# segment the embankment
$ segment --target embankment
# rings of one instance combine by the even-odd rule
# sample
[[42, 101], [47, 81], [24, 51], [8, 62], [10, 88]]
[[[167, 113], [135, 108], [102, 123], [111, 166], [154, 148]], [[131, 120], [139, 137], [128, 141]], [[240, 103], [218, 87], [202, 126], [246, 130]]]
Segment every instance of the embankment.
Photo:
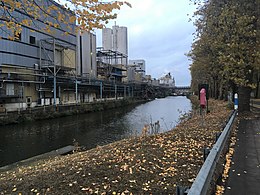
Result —
[[79, 104], [61, 105], [57, 105], [56, 107], [52, 106], [44, 106], [32, 108], [22, 111], [3, 113], [0, 116], [0, 125], [15, 124], [24, 122], [29, 121], [37, 120], [41, 120], [60, 117], [68, 116], [70, 115], [86, 113], [99, 111], [122, 107], [129, 105], [136, 104], [140, 104], [145, 102], [148, 100], [146, 100], [122, 99], [124, 100], [114, 100], [98, 102], [86, 103]]

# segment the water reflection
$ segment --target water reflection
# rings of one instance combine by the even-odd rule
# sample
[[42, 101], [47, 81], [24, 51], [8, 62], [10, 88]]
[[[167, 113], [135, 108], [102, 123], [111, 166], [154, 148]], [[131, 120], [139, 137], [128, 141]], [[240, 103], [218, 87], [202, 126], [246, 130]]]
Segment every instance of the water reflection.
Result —
[[110, 143], [132, 135], [136, 133], [140, 133], [145, 124], [153, 123], [159, 120], [161, 128], [161, 132], [169, 130], [175, 126], [180, 114], [178, 110], [184, 112], [188, 112], [191, 108], [190, 101], [184, 97], [169, 97], [162, 99], [158, 99], [135, 107], [131, 106], [107, 111], [92, 113], [55, 119], [26, 123], [27, 124], [12, 125], [0, 127], [0, 166], [2, 166], [43, 153], [72, 144], [74, 139], [82, 145], [89, 149], [99, 145]]

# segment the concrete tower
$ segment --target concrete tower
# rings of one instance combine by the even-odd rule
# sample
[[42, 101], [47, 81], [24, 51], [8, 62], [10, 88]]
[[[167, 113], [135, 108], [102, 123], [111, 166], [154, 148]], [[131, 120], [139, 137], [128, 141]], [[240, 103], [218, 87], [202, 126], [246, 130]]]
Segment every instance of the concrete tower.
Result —
[[127, 55], [128, 53], [128, 49], [127, 32], [127, 28], [125, 27], [113, 26], [113, 30], [112, 28], [113, 34], [113, 50]]
[[[119, 52], [127, 56], [128, 56], [128, 42], [127, 27], [121, 27], [116, 25], [111, 28], [113, 29], [108, 28], [104, 28], [102, 31], [102, 45], [105, 51], [106, 50], [110, 50], [114, 51]], [[125, 65], [127, 64], [127, 59], [123, 59], [122, 63]]]
[[102, 46], [104, 49], [105, 50], [112, 50], [113, 43], [112, 39], [112, 35], [113, 35], [112, 29], [108, 28], [104, 28], [103, 30], [102, 28]]

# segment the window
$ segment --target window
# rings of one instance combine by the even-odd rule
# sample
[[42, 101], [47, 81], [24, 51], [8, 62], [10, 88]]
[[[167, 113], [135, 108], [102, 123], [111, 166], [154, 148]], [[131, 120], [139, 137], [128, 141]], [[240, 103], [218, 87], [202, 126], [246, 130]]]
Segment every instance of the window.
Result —
[[6, 86], [6, 95], [14, 95], [14, 84], [12, 83], [7, 83]]
[[36, 42], [36, 38], [34, 36], [30, 36], [29, 40], [30, 42], [30, 44], [34, 44], [35, 46]]

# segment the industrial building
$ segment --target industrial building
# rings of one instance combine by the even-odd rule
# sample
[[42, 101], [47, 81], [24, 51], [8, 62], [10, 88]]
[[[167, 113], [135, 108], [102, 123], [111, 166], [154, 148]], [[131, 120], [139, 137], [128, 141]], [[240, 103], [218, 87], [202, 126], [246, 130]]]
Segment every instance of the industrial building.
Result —
[[[72, 33], [64, 33], [67, 32], [74, 32], [75, 28], [75, 25], [69, 25], [70, 30], [67, 29], [68, 25], [61, 25], [58, 27], [51, 26], [50, 29], [53, 33], [41, 30], [46, 26], [45, 21], [53, 21], [53, 18], [45, 18], [44, 13], [42, 18], [35, 19], [29, 18], [29, 15], [22, 10], [16, 10], [11, 13], [16, 19], [21, 21], [25, 19], [33, 20], [32, 25], [28, 26], [22, 25], [22, 31], [14, 41], [9, 38], [11, 31], [5, 27], [1, 27], [0, 36], [2, 37], [0, 41], [0, 69], [1, 73], [0, 80], [0, 105], [9, 111], [20, 109], [24, 109], [38, 105], [46, 105], [59, 103], [63, 99], [69, 98], [70, 93], [62, 94], [68, 86], [59, 84], [64, 76], [67, 75], [70, 77], [76, 73], [76, 35]], [[51, 0], [45, 1], [36, 0], [37, 4], [42, 7], [56, 6], [58, 11], [68, 17], [75, 14], [67, 10], [66, 10], [54, 1]], [[4, 15], [5, 13], [4, 9], [0, 9], [0, 15]], [[3, 17], [0, 22], [4, 23], [5, 19]]]
[[140, 59], [138, 60], [129, 60], [129, 62], [127, 66], [127, 76], [128, 82], [135, 82], [139, 83], [141, 82], [145, 82], [147, 81], [145, 73], [145, 60]]
[[[17, 18], [21, 20], [26, 18], [33, 21], [31, 26], [22, 26], [22, 31], [19, 35], [18, 39], [12, 41], [8, 38], [10, 31], [3, 26], [0, 32], [1, 39], [0, 50], [0, 112], [8, 111], [21, 111], [38, 106], [44, 106], [64, 104], [73, 104], [105, 100], [106, 99], [117, 99], [131, 96], [130, 91], [130, 86], [123, 84], [123, 80], [126, 76], [127, 52], [127, 31], [126, 27], [120, 27], [116, 26], [111, 29], [113, 43], [105, 48], [96, 48], [96, 35], [86, 32], [75, 32], [76, 25], [72, 24], [68, 26], [62, 23], [58, 26], [50, 26], [51, 32], [43, 30], [45, 26], [45, 21], [49, 20], [54, 23], [53, 18], [46, 18], [43, 13], [44, 18], [35, 19], [31, 18], [21, 10], [15, 10], [12, 14]], [[65, 9], [53, 0], [42, 1], [38, 0], [37, 4], [43, 7], [56, 6], [55, 11], [63, 14], [67, 17], [74, 16], [74, 13]], [[0, 22], [4, 23], [3, 18]], [[3, 9], [0, 9], [3, 15]]]
[[174, 76], [173, 78], [169, 72], [168, 74], [167, 74], [159, 79], [159, 85], [163, 86], [172, 87], [170, 88], [175, 88], [175, 81]]
[[[75, 32], [76, 24], [63, 24], [48, 26], [51, 32], [44, 30], [47, 20], [55, 22], [53, 18], [47, 18], [42, 12], [43, 18], [36, 19], [32, 18], [22, 10], [15, 10], [12, 14], [18, 20], [28, 19], [33, 21], [31, 26], [27, 26], [23, 25], [21, 33], [17, 36], [15, 40], [11, 40], [9, 36], [11, 32], [5, 26], [1, 27], [0, 36], [0, 112], [21, 111], [30, 109], [34, 107], [43, 107], [53, 105], [57, 109], [57, 105], [85, 103], [89, 102], [98, 101], [119, 99], [130, 97], [149, 98], [149, 94], [152, 94], [152, 88], [148, 93], [146, 84], [151, 84], [156, 82], [152, 82], [145, 83], [145, 60], [131, 60], [128, 66], [128, 50], [127, 27], [112, 26], [112, 29], [106, 28], [102, 30], [103, 38], [102, 43], [104, 47], [96, 48], [96, 35], [86, 32]], [[45, 0], [47, 1], [36, 0], [37, 4], [42, 7], [55, 6], [56, 13], [61, 12], [67, 17], [74, 16], [74, 13], [65, 9], [53, 0]], [[0, 8], [0, 15], [5, 15], [4, 10]], [[0, 24], [5, 22], [5, 18], [1, 18]]]

